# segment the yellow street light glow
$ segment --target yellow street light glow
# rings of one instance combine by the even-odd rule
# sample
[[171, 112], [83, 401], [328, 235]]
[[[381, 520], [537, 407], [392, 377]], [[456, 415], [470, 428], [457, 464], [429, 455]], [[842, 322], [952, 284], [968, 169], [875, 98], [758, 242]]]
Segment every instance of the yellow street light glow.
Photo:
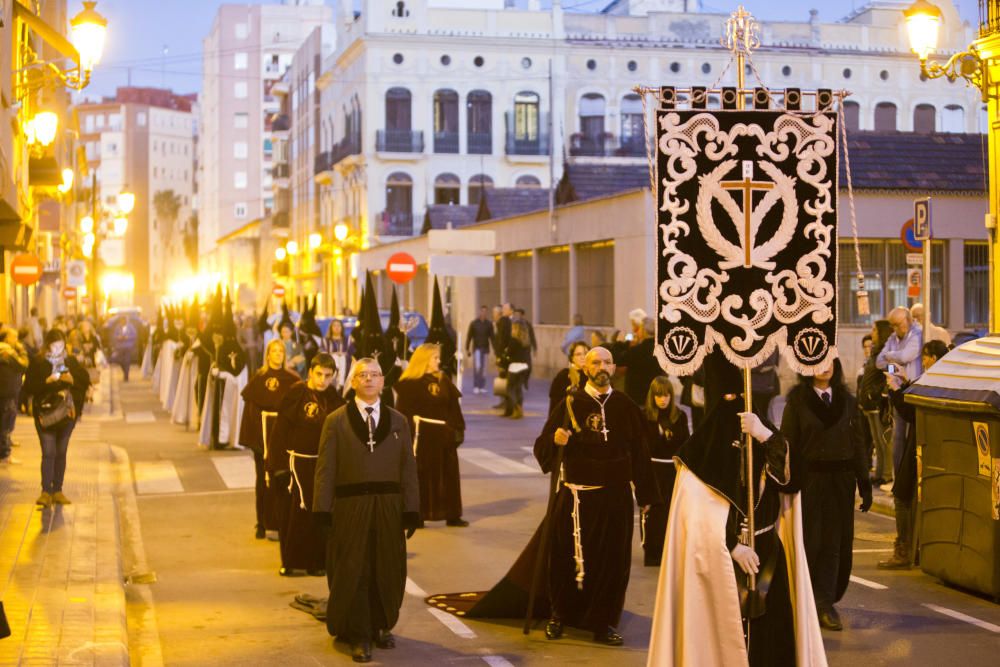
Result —
[[84, 216], [80, 221], [80, 229], [84, 234], [88, 234], [92, 236], [92, 232], [94, 231], [94, 219], [90, 216]]
[[122, 236], [126, 233], [128, 225], [128, 220], [125, 216], [120, 216], [115, 218], [113, 222], [114, 228], [114, 234], [117, 236]]
[[70, 168], [64, 168], [61, 173], [62, 177], [62, 182], [58, 187], [59, 192], [63, 194], [69, 192], [73, 185], [74, 179], [74, 171]]
[[107, 28], [107, 20], [94, 9], [96, 2], [85, 0], [83, 10], [70, 20], [70, 40], [80, 55], [80, 67], [85, 72], [91, 72], [102, 57]]
[[911, 49], [924, 62], [937, 47], [939, 34], [943, 16], [939, 8], [926, 0], [917, 0], [908, 9], [903, 12]]
[[119, 211], [124, 215], [128, 215], [133, 211], [135, 203], [135, 194], [124, 189], [117, 195], [117, 203]]
[[322, 238], [321, 234], [317, 233], [311, 233], [308, 238], [309, 246], [310, 250], [314, 250], [318, 248], [322, 245]]
[[288, 254], [294, 256], [298, 254], [299, 248], [297, 242], [293, 240], [291, 240], [286, 243], [285, 248]]
[[343, 242], [347, 237], [349, 232], [348, 227], [345, 223], [338, 223], [334, 228], [334, 236], [338, 242]]
[[287, 256], [287, 253], [284, 247], [276, 247], [274, 254], [276, 260], [280, 262], [285, 260]]
[[83, 245], [82, 250], [84, 257], [88, 259], [92, 258], [93, 254], [93, 245]]
[[214, 290], [214, 286], [225, 281], [221, 273], [203, 273], [175, 280], [170, 284], [168, 291], [170, 299], [176, 303], [189, 301], [196, 296], [200, 297]]
[[104, 293], [119, 293], [132, 292], [134, 289], [134, 276], [130, 273], [108, 272], [103, 275], [101, 279], [102, 287]]
[[40, 144], [44, 147], [50, 146], [54, 141], [58, 133], [59, 118], [57, 114], [51, 111], [42, 111], [35, 114], [31, 122], [31, 130], [34, 137], [34, 141]]
[[95, 243], [95, 239], [96, 241], [95, 235], [91, 230], [85, 233], [82, 243], [85, 247], [92, 247]]

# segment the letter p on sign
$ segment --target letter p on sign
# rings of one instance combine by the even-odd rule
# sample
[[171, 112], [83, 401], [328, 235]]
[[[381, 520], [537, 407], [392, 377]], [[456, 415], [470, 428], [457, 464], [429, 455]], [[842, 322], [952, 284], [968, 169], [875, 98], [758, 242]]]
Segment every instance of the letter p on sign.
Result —
[[916, 199], [914, 202], [914, 238], [919, 241], [928, 241], [932, 238], [931, 219], [931, 201], [928, 196], [927, 198]]

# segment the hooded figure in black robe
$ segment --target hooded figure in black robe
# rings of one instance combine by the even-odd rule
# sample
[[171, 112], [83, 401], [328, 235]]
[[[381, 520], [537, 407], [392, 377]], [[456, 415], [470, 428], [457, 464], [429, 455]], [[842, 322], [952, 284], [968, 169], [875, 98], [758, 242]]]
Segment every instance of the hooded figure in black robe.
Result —
[[428, 334], [424, 342], [436, 344], [441, 347], [441, 370], [452, 378], [456, 377], [457, 373], [456, 342], [453, 332], [449, 331], [445, 317], [437, 278], [435, 276], [431, 319], [428, 330]]
[[589, 351], [584, 367], [589, 381], [582, 390], [573, 391], [552, 411], [533, 449], [544, 473], [552, 471], [559, 446], [564, 446], [561, 483], [555, 502], [549, 557], [549, 592], [553, 612], [545, 633], [551, 640], [560, 637], [564, 624], [592, 631], [597, 642], [620, 646], [622, 639], [615, 629], [621, 615], [630, 574], [632, 537], [634, 524], [633, 495], [644, 512], [661, 501], [652, 470], [641, 409], [624, 394], [611, 389], [610, 378], [615, 368], [609, 352], [601, 347]]
[[201, 444], [212, 449], [222, 449], [231, 448], [238, 438], [238, 434], [232, 431], [238, 430], [240, 405], [239, 384], [246, 379], [240, 380], [247, 364], [247, 355], [238, 342], [231, 301], [227, 293], [221, 316], [217, 313], [222, 301], [221, 290], [216, 295], [219, 306], [214, 306], [209, 325], [209, 336], [203, 347], [204, 354], [198, 356], [200, 362], [206, 355], [209, 360], [202, 411]]
[[315, 296], [310, 306], [308, 297], [305, 298], [306, 303], [299, 321], [297, 335], [305, 357], [307, 367], [310, 366], [313, 358], [320, 350], [320, 341], [322, 337], [322, 332], [315, 319], [317, 304], [317, 299]]
[[[283, 399], [290, 389], [299, 379], [297, 375], [284, 367], [284, 347], [281, 342], [272, 340], [265, 350], [264, 366], [255, 373], [241, 393], [244, 403], [244, 408], [239, 436], [239, 444], [253, 451], [256, 477], [255, 489], [256, 533], [258, 539], [263, 538], [267, 530], [277, 531], [281, 523], [275, 515], [275, 502], [269, 487], [264, 460], [266, 456], [269, 439], [265, 438], [263, 412], [277, 413]], [[272, 349], [281, 359], [271, 359]]]
[[329, 597], [326, 622], [330, 634], [351, 643], [356, 661], [370, 660], [372, 639], [382, 649], [395, 645], [390, 632], [398, 619], [406, 582], [406, 552], [404, 529], [409, 535], [419, 524], [419, 487], [409, 428], [405, 416], [378, 400], [383, 383], [377, 362], [371, 359], [358, 359], [352, 382], [356, 397], [327, 417], [321, 434], [315, 481], [313, 511], [328, 519], [327, 570]]
[[407, 338], [401, 327], [401, 316], [396, 289], [393, 286], [392, 290], [389, 322], [384, 335], [389, 342], [395, 355], [398, 360], [406, 360], [409, 356]]
[[377, 360], [384, 378], [384, 388], [382, 392], [381, 400], [391, 407], [394, 403], [393, 388], [401, 373], [393, 347], [383, 333], [370, 272], [366, 274], [366, 288], [363, 295], [358, 327], [352, 332], [352, 338], [360, 327], [360, 332], [355, 339], [355, 359], [367, 357]]

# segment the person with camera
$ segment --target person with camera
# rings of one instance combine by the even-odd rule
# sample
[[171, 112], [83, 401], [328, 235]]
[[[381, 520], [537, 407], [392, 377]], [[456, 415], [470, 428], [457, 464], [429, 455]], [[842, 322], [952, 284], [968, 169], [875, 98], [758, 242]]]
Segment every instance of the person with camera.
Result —
[[42, 479], [42, 491], [35, 503], [47, 508], [54, 503], [61, 505], [70, 504], [70, 500], [62, 493], [68, 444], [75, 425], [80, 416], [89, 384], [89, 375], [74, 357], [67, 354], [65, 334], [57, 329], [52, 329], [45, 336], [43, 346], [38, 355], [30, 361], [26, 374], [25, 387], [32, 398], [34, 420], [42, 451], [41, 475]]

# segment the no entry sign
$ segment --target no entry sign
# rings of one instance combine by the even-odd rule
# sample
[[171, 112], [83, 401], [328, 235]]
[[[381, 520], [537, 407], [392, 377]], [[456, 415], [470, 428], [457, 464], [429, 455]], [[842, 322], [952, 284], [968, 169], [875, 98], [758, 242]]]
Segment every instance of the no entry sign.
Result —
[[415, 259], [407, 253], [400, 252], [391, 256], [387, 262], [386, 269], [388, 277], [394, 282], [398, 284], [404, 284], [411, 280], [415, 277], [417, 270], [417, 265]]
[[68, 286], [63, 288], [62, 293], [63, 297], [67, 300], [71, 300], [76, 298], [77, 294], [77, 289], [72, 286]]
[[12, 262], [10, 271], [12, 280], [19, 285], [29, 286], [35, 283], [41, 278], [43, 270], [43, 266], [38, 257], [33, 254], [20, 254], [15, 257]]
[[274, 297], [280, 298], [284, 297], [286, 292], [284, 286], [280, 285], [274, 285], [272, 289], [272, 293]]

